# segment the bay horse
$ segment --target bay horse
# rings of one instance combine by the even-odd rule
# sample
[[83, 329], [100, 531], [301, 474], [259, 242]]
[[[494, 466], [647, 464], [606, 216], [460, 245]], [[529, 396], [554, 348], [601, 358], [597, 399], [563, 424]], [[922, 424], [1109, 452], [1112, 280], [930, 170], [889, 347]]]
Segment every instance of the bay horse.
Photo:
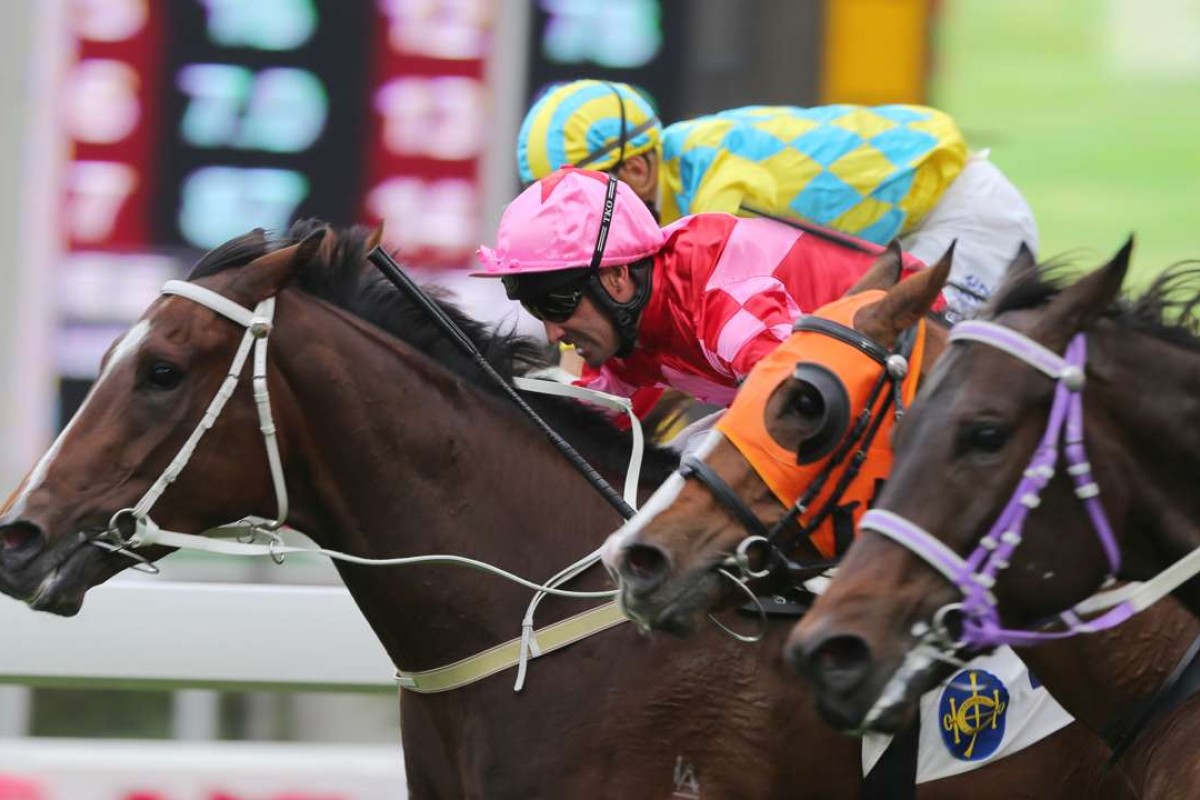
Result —
[[[610, 568], [620, 576], [625, 608], [647, 626], [683, 633], [697, 629], [707, 613], [739, 597], [728, 581], [719, 580], [717, 572], [747, 539], [747, 525], [705, 481], [678, 481], [669, 502], [653, 502], [609, 539], [605, 557]], [[1181, 609], [1166, 605], [1131, 623], [1129, 630], [1042, 648], [1021, 648], [1018, 653], [1032, 666], [1039, 679], [1076, 718], [1097, 734], [1111, 734], [1133, 710], [1156, 692], [1199, 628]], [[851, 294], [886, 288], [886, 297], [863, 306], [854, 317], [854, 329], [885, 350], [928, 309], [943, 279], [935, 269], [896, 284], [897, 273], [884, 270], [882, 263], [851, 289]], [[820, 434], [826, 411], [811, 399], [810, 371], [800, 377], [782, 363], [768, 385], [770, 399], [753, 407], [766, 423], [754, 434], [793, 454]], [[738, 444], [723, 436], [711, 446], [703, 460], [735, 494], [734, 500], [766, 528], [784, 516], [785, 506]], [[1135, 787], [1148, 792], [1164, 780], [1159, 748], [1163, 731], [1174, 731], [1179, 725], [1163, 722], [1136, 740], [1138, 744], [1120, 762]], [[947, 329], [929, 324], [921, 368], [928, 371], [940, 359], [947, 342]], [[840, 727], [855, 729], [859, 723], [830, 712], [831, 722]], [[821, 364], [837, 373], [845, 364], [832, 359]], [[1122, 649], [1119, 642], [1135, 637], [1139, 647]], [[753, 453], [761, 458], [764, 444], [751, 441]], [[886, 458], [890, 454], [869, 449], [867, 458]], [[799, 554], [801, 560], [821, 557], [807, 549]], [[778, 581], [779, 575], [763, 578], [767, 586]], [[815, 509], [827, 494], [821, 493], [811, 505]], [[801, 357], [810, 361], [822, 358], [810, 352]], [[800, 345], [786, 352], [794, 361]], [[921, 687], [931, 690], [937, 682], [927, 681]]]
[[[1066, 287], [1047, 279], [1026, 250], [1020, 253], [980, 322], [964, 323], [950, 335], [954, 343], [923, 388], [919, 401], [896, 429], [893, 472], [831, 585], [788, 639], [788, 658], [817, 687], [824, 715], [841, 728], [892, 730], [914, 712], [915, 699], [951, 671], [941, 659], [1003, 643], [1021, 645], [1021, 655], [1070, 711], [1096, 728], [1124, 727], [1177, 663], [1195, 634], [1199, 597], [1195, 580], [1174, 592], [1192, 614], [1189, 618], [1164, 603], [1114, 629], [1105, 627], [1128, 617], [1133, 608], [1122, 604], [1096, 621], [1070, 611], [1113, 578], [1148, 580], [1200, 544], [1195, 523], [1200, 501], [1191, 484], [1200, 473], [1197, 398], [1200, 394], [1200, 343], [1190, 318], [1198, 298], [1172, 299], [1189, 272], [1167, 271], [1134, 303], [1116, 303], [1129, 262], [1130, 242], [1104, 267]], [[1194, 746], [1200, 733], [1200, 699], [1193, 696], [1148, 725], [1122, 760], [1142, 797], [1200, 796], [1200, 762]], [[1046, 418], [1066, 424], [1066, 455], [1059, 451], [1059, 431]]]
[[[252, 232], [213, 250], [194, 267], [189, 279], [246, 310], [274, 297], [275, 322], [256, 331], [272, 341], [266, 372], [282, 466], [293, 500], [285, 520], [321, 545], [373, 558], [435, 552], [470, 554], [522, 575], [549, 575], [595, 548], [618, 520], [612, 509], [451, 343], [367, 265], [368, 231], [331, 229], [312, 221], [298, 224], [278, 243]], [[533, 663], [521, 694], [499, 675], [441, 694], [401, 693], [402, 739], [413, 798], [857, 797], [862, 783], [860, 746], [821, 723], [779, 656], [789, 625], [772, 624], [763, 647], [750, 649], [710, 629], [686, 643], [641, 636], [632, 625], [616, 626]], [[99, 378], [76, 415], [0, 512], [0, 589], [36, 609], [68, 616], [80, 612], [87, 591], [133, 563], [122, 555], [90, 546], [108, 531], [116, 512], [137, 503], [183, 445], [222, 381], [243, 329], [185, 296], [160, 297], [106, 355]], [[511, 638], [529, 599], [528, 593], [472, 571], [430, 565], [407, 571], [337, 563], [343, 580], [395, 664], [411, 670], [446, 664]], [[190, 460], [153, 507], [162, 527], [197, 532], [250, 514], [270, 519], [278, 510], [252, 389], [240, 384]], [[578, 403], [534, 400], [542, 413], [610, 478], [623, 469], [630, 437]], [[530, 340], [494, 333], [446, 306], [496, 368], [508, 376], [548, 365]], [[1009, 797], [1027, 776], [993, 767], [988, 782], [961, 776], [920, 787], [919, 797]], [[651, 448], [643, 472], [651, 488], [675, 467], [677, 455]], [[549, 620], [577, 612], [580, 602], [554, 598], [544, 605]], [[571, 584], [578, 589], [608, 588], [607, 574], [595, 568]], [[1077, 772], [1059, 758], [1041, 771]], [[160, 547], [141, 552], [151, 561], [168, 553]], [[252, 608], [238, 624], [253, 624]]]

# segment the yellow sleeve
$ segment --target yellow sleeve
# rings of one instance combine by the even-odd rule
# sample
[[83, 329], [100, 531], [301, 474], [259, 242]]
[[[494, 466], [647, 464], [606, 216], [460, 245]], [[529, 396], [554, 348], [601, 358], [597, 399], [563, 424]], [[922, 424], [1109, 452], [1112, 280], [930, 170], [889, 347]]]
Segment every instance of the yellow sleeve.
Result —
[[682, 211], [685, 215], [706, 212], [724, 212], [736, 214], [743, 205], [774, 212], [778, 210], [778, 187], [772, 175], [762, 165], [740, 157], [726, 151], [717, 154], [702, 176], [695, 195], [688, 209]]

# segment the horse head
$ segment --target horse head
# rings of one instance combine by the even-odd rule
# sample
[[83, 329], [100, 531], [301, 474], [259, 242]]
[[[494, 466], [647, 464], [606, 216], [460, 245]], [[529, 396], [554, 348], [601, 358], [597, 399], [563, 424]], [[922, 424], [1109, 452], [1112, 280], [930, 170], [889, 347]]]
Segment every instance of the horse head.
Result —
[[[1085, 418], [1090, 465], [1059, 452], [1057, 439], [1043, 434], [1059, 383], [1066, 393], [1082, 391], [1084, 365], [1054, 381], [1015, 354], [974, 339], [971, 330], [997, 330], [987, 323], [963, 323], [951, 333], [952, 346], [922, 390], [920, 401], [896, 429], [893, 473], [833, 581], [788, 640], [787, 658], [820, 689], [820, 706], [834, 723], [849, 729], [898, 730], [914, 714], [918, 698], [948, 674], [956, 657], [1000, 644], [1025, 645], [1042, 642], [1039, 632], [1010, 629], [1034, 625], [1084, 599], [1116, 570], [1076, 496], [1093, 499], [1096, 483], [1105, 487], [1104, 510], [1120, 524], [1126, 517], [1132, 493], [1149, 489], [1148, 482], [1133, 475], [1137, 461], [1113, 416], [1113, 397], [1134, 387], [1116, 385], [1112, 343], [1122, 333], [1115, 325], [1096, 325], [1117, 297], [1129, 263], [1129, 244], [1106, 266], [1058, 292], [1042, 282], [1031, 254], [1023, 248], [1010, 268], [1008, 278], [984, 312], [986, 320], [1041, 346], [1053, 363], [1081, 331], [1091, 331], [1094, 345], [1087, 360], [1087, 408], [1080, 420], [1080, 446]], [[997, 530], [997, 514], [1011, 498], [1010, 510], [1027, 519], [1023, 530], [1007, 510]], [[909, 524], [930, 533], [901, 547]], [[885, 536], [891, 520], [903, 520], [904, 532]], [[1031, 464], [1036, 451], [1046, 463]], [[971, 625], [989, 630], [970, 634]]]
[[[163, 294], [107, 352], [98, 377], [78, 412], [0, 511], [0, 590], [38, 609], [64, 615], [78, 613], [87, 590], [135, 562], [123, 555], [96, 545], [129, 522], [119, 513], [135, 507], [156, 485], [202, 419], [223, 382], [246, 331], [212, 309], [184, 297]], [[248, 509], [267, 517], [276, 513], [272, 483], [249, 381], [242, 381], [196, 451], [192, 469], [160, 484], [164, 490], [157, 522], [181, 530], [203, 530], [245, 515]], [[310, 259], [321, 246], [324, 230], [318, 230], [300, 243], [270, 252], [260, 230], [225, 245], [223, 256], [243, 259], [244, 268], [219, 272], [196, 282], [249, 314], [259, 303], [276, 295], [292, 276], [296, 266]], [[279, 375], [271, 374], [268, 379], [282, 413], [286, 414], [286, 389]], [[148, 548], [144, 564], [170, 552], [164, 548]]]
[[[695, 460], [689, 460], [605, 546], [605, 561], [620, 578], [625, 611], [646, 626], [683, 634], [692, 632], [708, 613], [745, 594], [726, 577], [738, 571], [764, 588], [777, 555], [825, 563], [834, 556], [836, 535], [874, 492], [874, 473], [888, 465], [875, 456], [866, 475], [847, 475], [856, 448], [886, 449], [886, 436], [862, 418], [884, 421], [901, 384], [914, 389], [918, 375], [894, 374], [893, 349], [930, 309], [949, 275], [950, 253], [934, 268], [899, 282], [901, 257], [898, 247], [885, 252], [843, 299], [800, 319], [792, 336], [753, 369], [728, 412]], [[928, 337], [926, 362], [937, 356], [942, 333]], [[856, 505], [846, 498], [856, 492], [863, 495]]]

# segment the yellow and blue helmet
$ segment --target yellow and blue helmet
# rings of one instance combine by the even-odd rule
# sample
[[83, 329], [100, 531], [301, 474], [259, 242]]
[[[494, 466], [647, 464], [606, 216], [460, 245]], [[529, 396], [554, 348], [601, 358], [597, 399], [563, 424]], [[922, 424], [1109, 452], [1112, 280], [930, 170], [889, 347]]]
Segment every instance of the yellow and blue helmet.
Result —
[[518, 135], [517, 160], [521, 183], [530, 184], [565, 166], [583, 167], [601, 171], [611, 170], [628, 158], [657, 148], [660, 144], [662, 127], [650, 102], [628, 84], [588, 79], [554, 85], [536, 101], [525, 116]]

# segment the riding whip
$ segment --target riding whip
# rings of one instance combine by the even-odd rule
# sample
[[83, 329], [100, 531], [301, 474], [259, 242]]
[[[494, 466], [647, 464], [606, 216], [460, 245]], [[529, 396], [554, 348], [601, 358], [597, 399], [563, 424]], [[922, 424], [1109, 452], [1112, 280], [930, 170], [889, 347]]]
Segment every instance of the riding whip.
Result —
[[393, 285], [425, 311], [489, 378], [495, 381], [517, 406], [584, 477], [625, 520], [634, 516], [634, 510], [594, 467], [540, 417], [516, 391], [487, 361], [477, 347], [437, 303], [432, 300], [401, 268], [394, 258], [380, 246], [376, 246], [366, 256]]

